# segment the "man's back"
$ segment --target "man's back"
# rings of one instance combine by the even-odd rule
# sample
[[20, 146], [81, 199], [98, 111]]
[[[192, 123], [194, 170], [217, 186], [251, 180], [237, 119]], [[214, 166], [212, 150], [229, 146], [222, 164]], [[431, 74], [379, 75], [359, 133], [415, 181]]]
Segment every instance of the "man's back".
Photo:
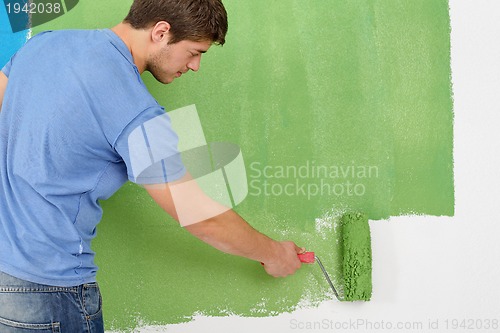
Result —
[[95, 235], [95, 228], [102, 215], [98, 200], [109, 198], [127, 179], [127, 169], [123, 159], [127, 154], [125, 133], [129, 127], [140, 119], [145, 121], [164, 112], [147, 91], [133, 62], [132, 56], [122, 41], [111, 30], [75, 30], [44, 33], [33, 38], [13, 58], [3, 71], [10, 78], [0, 117], [0, 169], [2, 197], [0, 211], [0, 219], [7, 223], [0, 223], [0, 270], [36, 283], [65, 286], [95, 281], [95, 268], [90, 242]]

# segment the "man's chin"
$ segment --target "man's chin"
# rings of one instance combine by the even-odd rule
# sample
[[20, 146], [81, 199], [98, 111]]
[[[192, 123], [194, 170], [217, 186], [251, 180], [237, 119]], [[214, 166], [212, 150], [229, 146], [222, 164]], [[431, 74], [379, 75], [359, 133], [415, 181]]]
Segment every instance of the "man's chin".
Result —
[[174, 82], [177, 77], [176, 76], [172, 76], [168, 78], [164, 81], [159, 81], [165, 84], [169, 84]]
[[161, 78], [155, 77], [157, 81], [158, 81], [163, 84], [170, 84], [174, 82], [175, 78], [176, 77]]
[[163, 84], [168, 84], [172, 83], [175, 79], [175, 77], [174, 76], [166, 77], [162, 77], [158, 75], [156, 75], [152, 72], [150, 70], [150, 72], [157, 81]]

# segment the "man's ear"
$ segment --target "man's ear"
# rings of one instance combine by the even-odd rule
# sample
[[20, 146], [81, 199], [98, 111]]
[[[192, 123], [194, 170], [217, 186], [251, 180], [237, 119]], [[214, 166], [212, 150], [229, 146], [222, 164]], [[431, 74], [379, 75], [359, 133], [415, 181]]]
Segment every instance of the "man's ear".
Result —
[[166, 40], [168, 41], [170, 38], [170, 34], [169, 36], [171, 26], [168, 22], [164, 21], [160, 21], [156, 23], [151, 32], [151, 37], [153, 42], [163, 42]]

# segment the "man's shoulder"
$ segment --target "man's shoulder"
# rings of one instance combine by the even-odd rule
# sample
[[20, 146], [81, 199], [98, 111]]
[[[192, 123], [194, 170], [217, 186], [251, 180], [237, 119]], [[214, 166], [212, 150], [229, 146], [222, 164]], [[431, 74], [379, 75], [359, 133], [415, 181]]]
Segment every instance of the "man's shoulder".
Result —
[[104, 74], [110, 71], [115, 73], [119, 69], [133, 72], [133, 60], [131, 55], [125, 45], [121, 45], [119, 39], [108, 29], [98, 29], [86, 30], [69, 29], [63, 30], [44, 31], [31, 38], [27, 45], [33, 44], [26, 49], [31, 49], [31, 53], [37, 53], [43, 50], [44, 57], [54, 65], [58, 64], [63, 66], [79, 68], [87, 73], [101, 72]]
[[75, 51], [89, 49], [97, 50], [110, 44], [110, 39], [106, 33], [106, 29], [94, 29], [90, 30], [78, 29], [67, 29], [65, 30], [49, 30], [41, 32], [35, 35], [28, 40], [26, 45], [34, 44], [38, 45], [42, 45], [48, 49], [53, 49], [60, 48], [69, 51]]
[[95, 29], [65, 29], [61, 30], [46, 30], [38, 33], [30, 38], [28, 42], [36, 40], [46, 40], [50, 39], [57, 40], [71, 39], [73, 40], [76, 38], [94, 38], [100, 34], [103, 30]]

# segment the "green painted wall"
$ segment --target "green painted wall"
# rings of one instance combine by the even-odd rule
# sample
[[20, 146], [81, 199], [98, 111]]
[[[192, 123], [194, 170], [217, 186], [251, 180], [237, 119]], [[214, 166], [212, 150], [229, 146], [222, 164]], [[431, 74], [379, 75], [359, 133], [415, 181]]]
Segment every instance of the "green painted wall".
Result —
[[[154, 96], [169, 110], [196, 103], [208, 141], [226, 141], [240, 144], [246, 164], [250, 195], [236, 210], [253, 225], [273, 237], [292, 239], [320, 255], [335, 281], [339, 284], [337, 236], [332, 225], [341, 211], [362, 210], [373, 220], [408, 214], [454, 215], [453, 156], [453, 119], [450, 77], [450, 36], [448, 2], [443, 0], [387, 1], [300, 0], [224, 0], [231, 20], [226, 46], [212, 48], [203, 60], [199, 73], [192, 73], [170, 86], [161, 86], [147, 73], [143, 77]], [[333, 296], [316, 265], [304, 267], [295, 275], [284, 280], [268, 277], [258, 263], [220, 253], [190, 236], [158, 208], [140, 187], [128, 184], [103, 205], [105, 212], [94, 246], [101, 269], [98, 277], [104, 296], [107, 328], [124, 329], [147, 323], [165, 324], [191, 320], [192, 314], [266, 316], [292, 310], [299, 304], [315, 304]], [[36, 28], [35, 32], [47, 29], [112, 27], [126, 15], [130, 1], [106, 1], [86, 0], [62, 17]]]

